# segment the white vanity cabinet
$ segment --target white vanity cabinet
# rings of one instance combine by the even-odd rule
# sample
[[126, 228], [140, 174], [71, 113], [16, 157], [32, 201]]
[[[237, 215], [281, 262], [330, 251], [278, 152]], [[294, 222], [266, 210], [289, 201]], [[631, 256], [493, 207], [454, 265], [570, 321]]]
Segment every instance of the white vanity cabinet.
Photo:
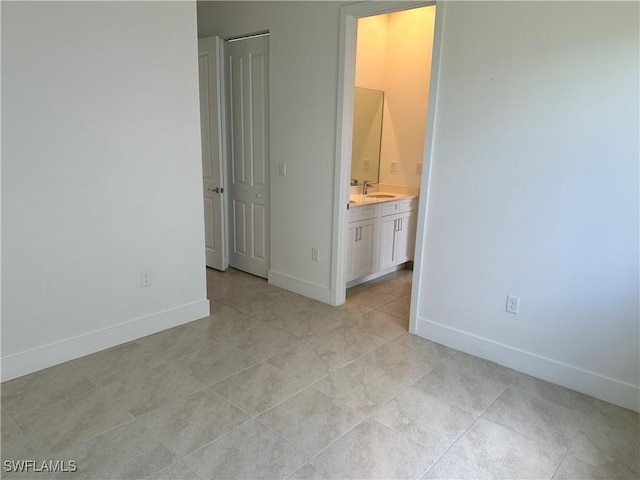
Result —
[[381, 270], [404, 263], [413, 259], [413, 250], [415, 234], [415, 227], [414, 229], [416, 203], [415, 199], [408, 199], [385, 203], [382, 208], [381, 219], [380, 259], [379, 266]]
[[379, 243], [379, 229], [380, 205], [353, 207], [348, 213], [347, 246], [347, 259], [346, 278], [347, 282], [375, 273], [378, 269]]
[[417, 198], [408, 198], [383, 202], [371, 205], [363, 205], [352, 207], [348, 212], [347, 252], [346, 281], [352, 285], [366, 281], [393, 271], [398, 266], [413, 259]]

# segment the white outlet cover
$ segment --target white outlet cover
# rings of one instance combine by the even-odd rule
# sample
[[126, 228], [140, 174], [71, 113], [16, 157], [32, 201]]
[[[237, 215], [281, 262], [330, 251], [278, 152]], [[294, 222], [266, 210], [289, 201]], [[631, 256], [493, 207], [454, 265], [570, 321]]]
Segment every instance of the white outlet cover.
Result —
[[392, 161], [390, 165], [390, 169], [392, 173], [398, 172], [397, 171], [397, 163], [396, 161]]
[[142, 287], [146, 287], [151, 285], [151, 276], [149, 272], [141, 272], [140, 277], [141, 281], [141, 285]]
[[519, 313], [519, 307], [520, 297], [513, 295], [508, 295], [507, 298], [506, 310], [508, 313], [517, 314]]

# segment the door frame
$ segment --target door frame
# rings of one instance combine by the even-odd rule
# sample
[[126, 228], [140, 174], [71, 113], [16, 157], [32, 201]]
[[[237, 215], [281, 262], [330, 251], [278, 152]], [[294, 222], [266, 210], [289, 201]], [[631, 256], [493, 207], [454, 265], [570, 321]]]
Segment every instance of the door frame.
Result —
[[423, 157], [423, 172], [421, 180], [416, 235], [409, 332], [416, 333], [416, 319], [422, 275], [421, 269], [425, 240], [426, 215], [428, 203], [429, 181], [431, 177], [433, 146], [438, 84], [446, 2], [438, 0], [418, 1], [368, 2], [345, 6], [340, 9], [340, 24], [338, 78], [336, 136], [336, 165], [334, 173], [334, 198], [331, 276], [331, 304], [336, 305], [344, 304], [346, 296], [346, 274], [345, 270], [346, 252], [345, 238], [347, 230], [346, 212], [349, 201], [349, 185], [351, 162], [352, 132], [358, 19], [365, 17], [436, 5], [429, 98]]
[[221, 184], [224, 189], [222, 197], [225, 229], [223, 237], [224, 247], [224, 261], [225, 271], [229, 269], [229, 221], [229, 203], [227, 200], [229, 190], [228, 177], [229, 152], [228, 154], [229, 142], [228, 132], [229, 128], [227, 115], [228, 113], [227, 103], [226, 78], [226, 63], [225, 59], [226, 47], [226, 40], [224, 37], [220, 37], [218, 56], [219, 55], [218, 67], [219, 71], [220, 85], [219, 91], [220, 99], [219, 105], [220, 111], [220, 117], [222, 160], [222, 176]]

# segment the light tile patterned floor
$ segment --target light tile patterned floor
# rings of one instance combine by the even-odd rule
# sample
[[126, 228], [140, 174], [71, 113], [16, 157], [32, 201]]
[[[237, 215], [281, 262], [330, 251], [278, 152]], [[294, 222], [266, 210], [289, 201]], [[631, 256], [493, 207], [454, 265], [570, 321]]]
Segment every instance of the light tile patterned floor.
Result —
[[80, 468], [74, 473], [2, 473], [3, 478], [243, 479], [458, 478], [639, 479], [639, 414], [527, 376], [407, 333], [411, 272], [403, 270], [348, 291], [347, 304], [337, 309], [268, 285], [264, 280], [233, 270], [224, 273], [208, 270], [210, 317], [2, 384], [2, 460], [75, 460]]

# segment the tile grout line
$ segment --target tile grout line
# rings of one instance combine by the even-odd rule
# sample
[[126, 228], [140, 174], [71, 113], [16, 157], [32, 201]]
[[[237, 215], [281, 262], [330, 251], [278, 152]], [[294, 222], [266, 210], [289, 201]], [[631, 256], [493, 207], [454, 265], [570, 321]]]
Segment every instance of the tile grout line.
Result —
[[[447, 449], [445, 449], [432, 466], [439, 462], [453, 447], [472, 427], [478, 423], [482, 416], [498, 399], [506, 390], [511, 383], [510, 381], [499, 395], [489, 404], [461, 434], [455, 438], [455, 440], [451, 443]], [[466, 468], [471, 471], [477, 473], [465, 465], [459, 462], [452, 459], [448, 459], [456, 464]], [[465, 412], [467, 410], [461, 409]]]
[[[284, 478], [288, 477], [300, 468], [305, 465], [316, 459], [322, 452], [331, 446], [335, 442], [333, 441], [314, 455], [312, 452], [294, 443], [283, 435], [278, 432], [268, 425], [267, 425], [260, 421], [256, 417], [255, 421], [266, 428], [273, 433], [281, 438], [294, 445], [298, 449], [310, 456], [306, 459], [304, 463], [288, 474]], [[331, 465], [327, 465], [327, 467], [339, 474], [344, 475], [342, 471], [338, 469]], [[353, 427], [353, 428], [348, 430], [350, 431], [358, 425], [363, 422], [360, 422]], [[325, 463], [319, 460], [317, 461], [325, 465]], [[342, 439], [342, 436], [338, 437]], [[346, 476], [343, 478], [347, 478]]]
[[[517, 374], [516, 376], [494, 401], [483, 411], [479, 418], [483, 418], [484, 420], [514, 433], [536, 443], [541, 444], [548, 448], [554, 447], [556, 448], [565, 450], [559, 463], [554, 471], [554, 476], [557, 471], [570, 450], [570, 447], [577, 437], [580, 432], [579, 428], [573, 435], [571, 441], [567, 443], [568, 446], [563, 447], [554, 440], [544, 439], [520, 432], [515, 430], [511, 427], [484, 417], [483, 416], [491, 406], [501, 398], [513, 384], [517, 378]], [[523, 391], [522, 395], [533, 399], [546, 401], [565, 408], [569, 408], [557, 402]], [[591, 412], [592, 408], [588, 410]]]
[[[457, 436], [445, 450], [436, 459], [426, 471], [422, 473], [421, 477], [425, 475], [439, 460], [443, 458], [448, 451], [454, 446], [457, 441], [473, 427], [486, 411], [506, 390], [513, 380], [513, 378], [497, 397], [489, 404], [461, 434]], [[401, 392], [398, 396], [404, 392], [424, 378], [437, 367], [445, 363], [458, 353], [460, 351], [456, 351], [455, 353], [448, 357], [438, 364], [433, 367], [432, 369], [406, 389]], [[456, 407], [465, 412], [475, 416], [475, 414], [466, 410], [461, 407]], [[399, 434], [407, 438], [404, 434], [390, 427], [387, 427]], [[423, 444], [415, 440], [412, 440], [424, 447], [429, 448]], [[455, 461], [453, 462], [468, 469], [466, 466]], [[376, 410], [375, 414], [386, 405], [386, 404]], [[394, 400], [392, 398], [387, 404]]]
[[[60, 451], [61, 452], [68, 448], [80, 445], [120, 426], [130, 423], [137, 418], [132, 414], [122, 405], [105, 392], [100, 385], [94, 384], [93, 388], [80, 394], [50, 404], [42, 408], [49, 408], [64, 402], [76, 399], [82, 396], [91, 394], [96, 391], [101, 392], [101, 398], [107, 398], [120, 410], [128, 414], [131, 418], [127, 421], [107, 429], [79, 442], [71, 444]], [[50, 450], [46, 451], [35, 447], [26, 434], [18, 424], [11, 414], [5, 409], [5, 413], [10, 416], [11, 420], [20, 433], [25, 438], [26, 442], [35, 452], [44, 456], [48, 455], [52, 453]], [[33, 412], [28, 415], [29, 417]]]
[[17, 423], [9, 412], [5, 409], [3, 409], [5, 414], [8, 415], [10, 421], [17, 430], [19, 434], [27, 445], [32, 449], [35, 453], [40, 454], [42, 453], [44, 455], [40, 450], [34, 447], [20, 427], [17, 424]]
[[[555, 477], [562, 466], [579, 434], [580, 434], [582, 429], [582, 424], [581, 428], [577, 430], [572, 439], [568, 444], [567, 448], [552, 476], [551, 479], [555, 479]], [[595, 402], [592, 402], [590, 407], [584, 417], [591, 418], [592, 414], [596, 407]]]
[[[228, 346], [232, 348], [241, 352], [251, 358], [251, 359], [256, 362], [242, 369], [232, 373], [210, 384], [202, 382], [194, 377], [190, 374], [183, 368], [179, 365], [171, 362], [177, 361], [180, 357], [179, 357], [170, 361], [171, 365], [182, 372], [195, 380], [206, 388], [210, 388], [214, 385], [221, 382], [226, 380], [235, 375], [245, 371], [260, 364], [264, 362], [253, 356], [247, 353], [235, 346], [221, 339], [218, 343], [224, 343]], [[190, 353], [182, 356], [190, 355]]]
[[[373, 418], [376, 414], [399, 396], [410, 388], [431, 372], [435, 368], [450, 358], [451, 356], [435, 365], [423, 375], [413, 382], [408, 385], [387, 401], [377, 407], [368, 414], [365, 414], [361, 421], [356, 424], [337, 437], [325, 447], [319, 451], [308, 460], [311, 461], [317, 458], [334, 444], [347, 435], [360, 425], [369, 420], [375, 421], [385, 427], [392, 431], [404, 439], [417, 444], [424, 448], [430, 452], [435, 453], [429, 448], [419, 442], [407, 437], [402, 433], [378, 421]], [[352, 408], [336, 399], [320, 392], [338, 404], [342, 406], [358, 412], [363, 413], [361, 410]], [[420, 478], [437, 462], [438, 458], [418, 478]], [[328, 465], [334, 470], [337, 470], [334, 466]], [[382, 345], [373, 350], [376, 350], [385, 345]], [[308, 388], [312, 388], [314, 384], [308, 387]]]
[[[256, 421], [256, 419], [249, 415], [249, 418], [243, 422], [213, 439], [185, 455], [183, 456], [177, 455], [183, 462], [186, 458], [203, 449], [206, 448], [215, 442], [237, 430], [248, 423], [252, 421]], [[186, 461], [187, 466], [189, 466]], [[170, 449], [173, 452], [174, 451]]]

